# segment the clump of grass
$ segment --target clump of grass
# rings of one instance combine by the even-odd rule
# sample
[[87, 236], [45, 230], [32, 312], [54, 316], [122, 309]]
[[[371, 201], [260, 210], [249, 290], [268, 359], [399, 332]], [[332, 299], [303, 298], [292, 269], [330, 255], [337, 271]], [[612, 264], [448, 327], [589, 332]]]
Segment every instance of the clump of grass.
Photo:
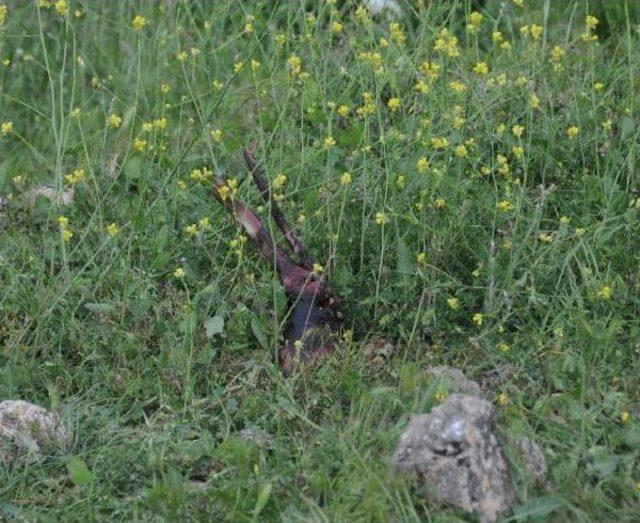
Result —
[[[505, 426], [534, 432], [550, 460], [552, 495], [523, 486], [518, 515], [534, 510], [564, 520], [630, 520], [638, 513], [640, 481], [638, 462], [638, 234], [637, 130], [638, 12], [633, 2], [534, 1], [424, 2], [393, 22], [355, 3], [327, 2], [318, 6], [267, 2], [83, 3], [45, 0], [0, 6], [0, 283], [1, 397], [20, 397], [63, 410], [77, 435], [74, 452], [91, 470], [91, 481], [77, 486], [69, 478], [66, 457], [1, 470], [0, 509], [9, 517], [72, 519], [201, 519], [214, 512], [231, 521], [293, 519], [389, 521], [453, 518], [453, 512], [425, 505], [410, 483], [389, 471], [389, 457], [410, 413], [428, 409], [442, 397], [424, 377], [427, 364], [451, 364], [488, 381]], [[261, 199], [242, 173], [241, 148], [257, 141], [276, 198], [344, 298], [348, 333], [334, 360], [289, 381], [278, 374], [274, 359], [287, 312], [286, 298], [277, 279], [210, 195], [213, 177], [223, 175], [238, 196], [258, 209]], [[371, 369], [362, 347], [372, 335], [392, 340], [395, 350], [382, 370]], [[246, 427], [265, 437], [251, 441], [239, 435]]]

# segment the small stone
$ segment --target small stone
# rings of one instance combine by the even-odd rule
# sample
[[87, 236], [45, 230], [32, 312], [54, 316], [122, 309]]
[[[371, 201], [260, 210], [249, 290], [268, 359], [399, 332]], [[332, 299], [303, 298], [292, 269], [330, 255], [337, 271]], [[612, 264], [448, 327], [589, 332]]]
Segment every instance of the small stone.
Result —
[[448, 392], [451, 392], [478, 396], [482, 396], [482, 392], [478, 383], [469, 379], [458, 369], [446, 366], [435, 366], [427, 369], [427, 374], [440, 382], [446, 387]]
[[7, 465], [15, 461], [23, 453], [27, 462], [33, 462], [40, 458], [45, 451], [49, 449], [64, 448], [70, 445], [72, 440], [71, 436], [56, 414], [52, 413], [41, 407], [22, 400], [7, 400], [0, 403], [0, 461]]
[[395, 466], [401, 471], [413, 474], [422, 479], [428, 493], [433, 491], [439, 499], [464, 510], [478, 512], [481, 522], [488, 523], [496, 521], [499, 515], [513, 503], [515, 495], [508, 472], [508, 467], [495, 432], [495, 412], [491, 403], [480, 397], [471, 395], [453, 394], [428, 414], [413, 416], [398, 445], [394, 458]]
[[522, 460], [525, 470], [535, 484], [542, 486], [546, 485], [548, 469], [545, 457], [542, 451], [536, 442], [532, 439], [526, 436], [521, 436], [517, 441], [515, 447]]

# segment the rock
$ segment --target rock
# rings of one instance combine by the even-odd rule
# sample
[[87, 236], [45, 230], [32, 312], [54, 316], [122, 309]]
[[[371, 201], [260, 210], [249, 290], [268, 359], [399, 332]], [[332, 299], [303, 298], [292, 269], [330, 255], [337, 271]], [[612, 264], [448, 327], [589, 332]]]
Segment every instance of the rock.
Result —
[[458, 369], [452, 367], [442, 366], [434, 366], [427, 369], [427, 374], [439, 381], [446, 387], [448, 392], [452, 392], [478, 396], [482, 396], [482, 392], [478, 383], [469, 379]]
[[21, 453], [25, 453], [27, 462], [32, 462], [41, 457], [43, 452], [48, 449], [63, 448], [69, 446], [72, 439], [70, 434], [64, 426], [57, 415], [41, 407], [22, 400], [7, 400], [0, 403], [0, 461], [7, 465], [13, 462]]
[[365, 357], [368, 365], [375, 370], [381, 370], [387, 363], [395, 350], [395, 347], [392, 342], [384, 338], [376, 337], [372, 337], [364, 347]]
[[394, 458], [394, 464], [399, 470], [414, 474], [423, 479], [428, 492], [434, 492], [440, 500], [469, 511], [477, 511], [483, 523], [495, 522], [499, 515], [513, 503], [515, 496], [508, 473], [508, 468], [495, 432], [495, 412], [491, 403], [483, 398], [471, 395], [453, 394], [428, 414], [413, 416], [408, 427], [400, 440]]
[[536, 442], [532, 439], [526, 436], [520, 436], [514, 445], [521, 459], [526, 472], [534, 483], [541, 486], [545, 486], [547, 482], [548, 469], [545, 457], [542, 451]]

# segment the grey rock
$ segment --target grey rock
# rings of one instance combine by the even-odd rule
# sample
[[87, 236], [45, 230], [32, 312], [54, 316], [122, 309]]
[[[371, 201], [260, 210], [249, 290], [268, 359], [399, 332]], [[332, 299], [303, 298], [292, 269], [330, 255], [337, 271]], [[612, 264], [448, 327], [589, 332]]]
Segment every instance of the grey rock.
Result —
[[508, 467], [495, 432], [495, 412], [491, 403], [483, 398], [471, 395], [453, 394], [428, 414], [412, 416], [408, 427], [399, 442], [394, 458], [394, 465], [401, 471], [413, 474], [423, 479], [428, 494], [433, 491], [439, 499], [464, 510], [477, 512], [482, 522], [488, 523], [496, 521], [500, 513], [509, 508], [515, 498], [508, 471]]
[[20, 455], [24, 455], [27, 462], [32, 462], [40, 458], [43, 452], [49, 449], [64, 448], [70, 445], [72, 439], [70, 434], [64, 426], [58, 416], [37, 405], [21, 400], [7, 400], [0, 403], [0, 461], [7, 465], [15, 461]]
[[446, 366], [436, 366], [432, 367], [429, 367], [426, 372], [436, 380], [440, 382], [447, 388], [449, 392], [479, 396], [482, 396], [482, 391], [478, 383], [468, 378], [458, 369]]
[[542, 486], [546, 485], [548, 473], [547, 463], [544, 455], [537, 443], [532, 439], [526, 436], [520, 436], [517, 440], [515, 446], [524, 466], [526, 472], [535, 484]]

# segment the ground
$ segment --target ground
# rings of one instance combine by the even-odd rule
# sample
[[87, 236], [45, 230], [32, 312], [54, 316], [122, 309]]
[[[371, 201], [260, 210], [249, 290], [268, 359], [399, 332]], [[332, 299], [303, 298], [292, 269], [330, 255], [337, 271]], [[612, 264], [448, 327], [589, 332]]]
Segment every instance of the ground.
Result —
[[[640, 511], [640, 413], [639, 236], [640, 188], [637, 175], [640, 63], [640, 5], [633, 1], [514, 0], [399, 2], [402, 13], [374, 13], [354, 2], [10, 1], [0, 4], [0, 398], [25, 399], [59, 412], [75, 436], [70, 452], [0, 468], [0, 514], [26, 520], [123, 520], [320, 521], [450, 521], [474, 517], [422, 500], [419, 484], [394, 472], [390, 458], [412, 412], [426, 412], [446, 396], [424, 373], [429, 365], [452, 365], [482, 383], [497, 408], [502, 430], [530, 433], [540, 445], [550, 465], [549, 492], [522, 481], [510, 521], [632, 521]], [[335, 356], [298, 375], [284, 379], [275, 362], [287, 306], [278, 278], [211, 195], [213, 176], [231, 179], [232, 194], [268, 215], [242, 164], [241, 149], [254, 143], [280, 204], [343, 301], [345, 328]], [[370, 339], [383, 340], [384, 355], [372, 354]]]

